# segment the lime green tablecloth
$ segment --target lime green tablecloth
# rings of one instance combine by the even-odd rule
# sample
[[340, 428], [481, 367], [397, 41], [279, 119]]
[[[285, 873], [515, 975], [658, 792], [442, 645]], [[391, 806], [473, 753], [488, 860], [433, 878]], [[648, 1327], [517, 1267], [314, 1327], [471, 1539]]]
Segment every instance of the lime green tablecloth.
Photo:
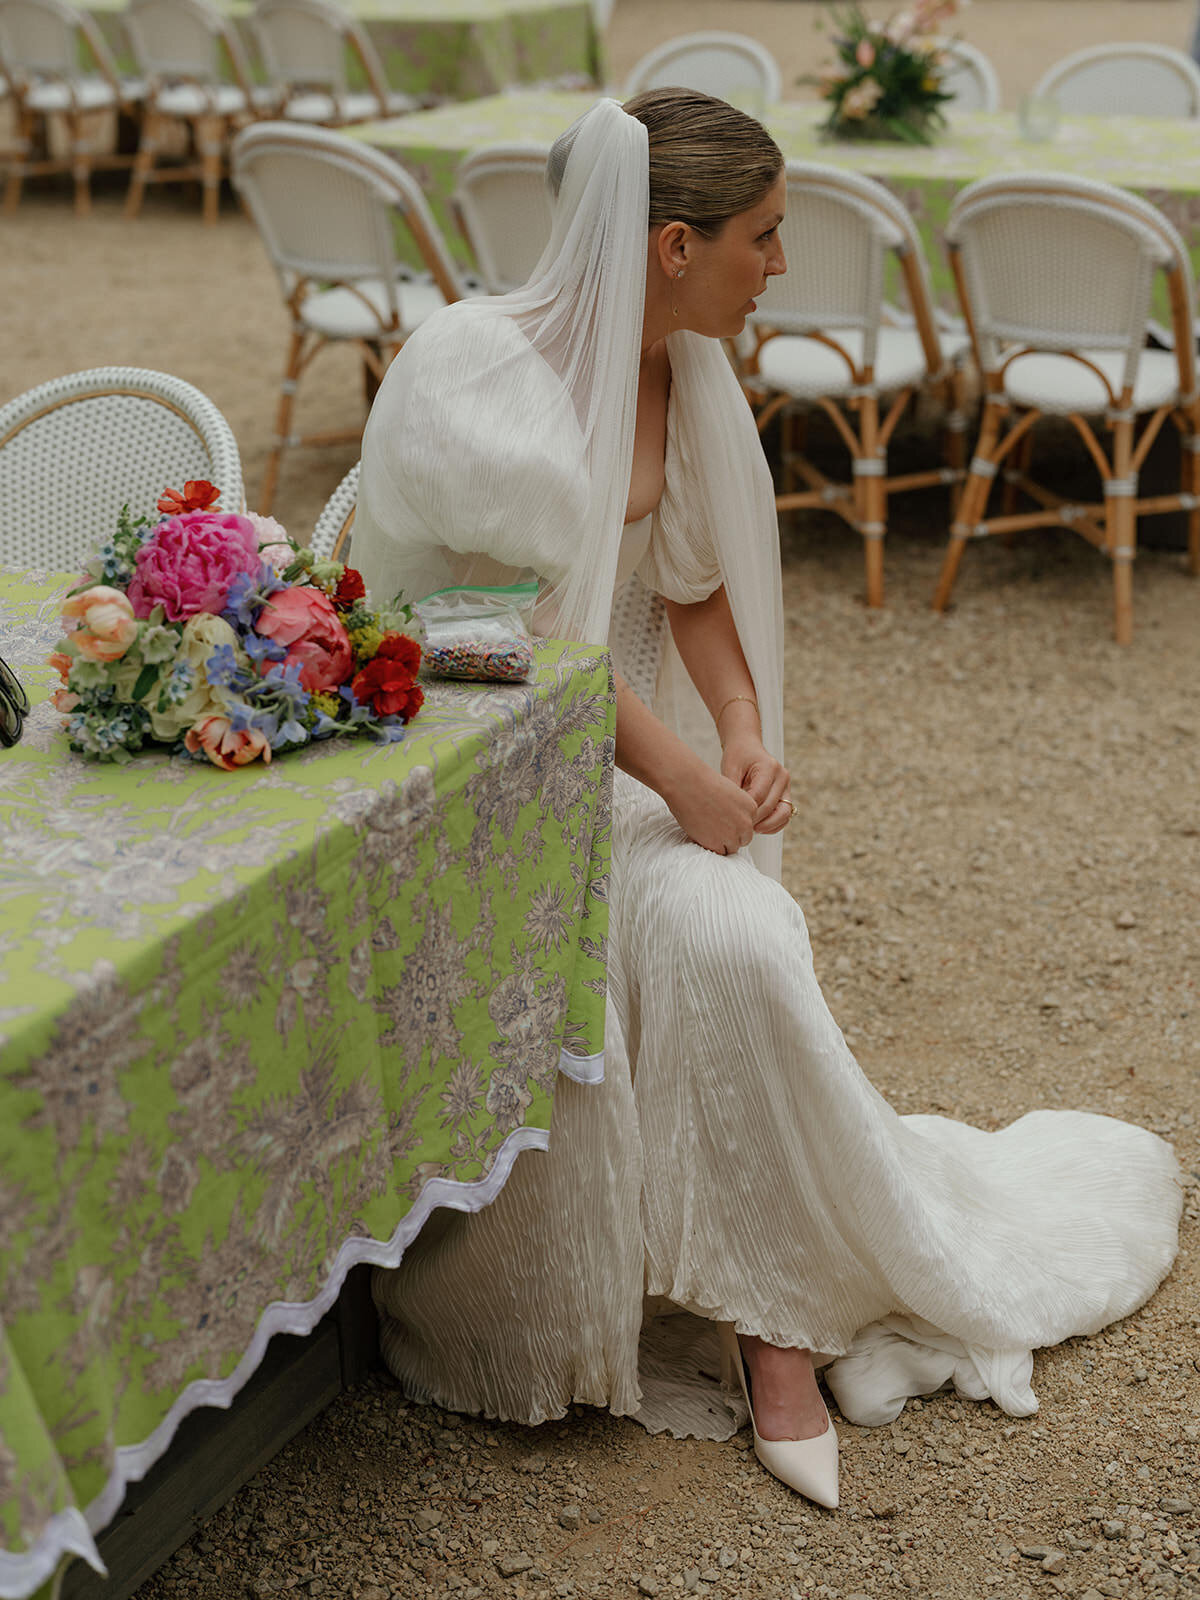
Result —
[[22, 743], [0, 757], [0, 1596], [27, 1595], [114, 1514], [125, 1481], [143, 1475], [196, 1404], [226, 1403], [255, 1368], [272, 1332], [310, 1330], [356, 1262], [394, 1263], [434, 1203], [472, 1210], [494, 1196], [520, 1149], [544, 1148], [559, 1068], [587, 1081], [600, 1076], [604, 1012], [607, 858], [614, 701], [607, 653], [558, 641], [539, 644], [535, 683], [507, 688], [430, 686], [426, 708], [397, 746], [342, 740], [231, 773], [155, 752], [122, 767], [97, 765], [69, 751], [47, 698], [62, 577], [0, 574], [0, 651], [36, 700]]
[[[787, 159], [826, 162], [880, 179], [898, 195], [915, 219], [925, 244], [938, 304], [955, 310], [954, 286], [942, 245], [942, 234], [954, 197], [968, 182], [993, 174], [1057, 170], [1125, 186], [1157, 205], [1179, 229], [1200, 273], [1200, 124], [1169, 119], [1077, 117], [1064, 120], [1053, 142], [1023, 142], [1013, 114], [960, 113], [953, 116], [948, 131], [931, 146], [827, 142], [816, 131], [825, 107], [812, 103], [786, 103], [772, 108], [765, 120]], [[363, 125], [351, 132], [401, 161], [422, 184], [453, 251], [469, 265], [468, 250], [453, 225], [447, 203], [461, 159], [472, 150], [494, 142], [524, 140], [549, 143], [594, 101], [593, 95], [541, 92], [488, 98], [466, 106], [440, 109], [401, 119]]]
[[[511, 86], [553, 81], [579, 88], [604, 77], [591, 0], [345, 0], [346, 7], [364, 27], [380, 56], [391, 88], [417, 96], [459, 101], [492, 94]], [[133, 57], [121, 20], [127, 0], [87, 0], [85, 7], [99, 25], [123, 70], [133, 71]], [[251, 7], [246, 0], [216, 0], [221, 10], [235, 19], [252, 59], [256, 48], [249, 18]], [[361, 86], [361, 76], [352, 57], [346, 62], [352, 85]]]

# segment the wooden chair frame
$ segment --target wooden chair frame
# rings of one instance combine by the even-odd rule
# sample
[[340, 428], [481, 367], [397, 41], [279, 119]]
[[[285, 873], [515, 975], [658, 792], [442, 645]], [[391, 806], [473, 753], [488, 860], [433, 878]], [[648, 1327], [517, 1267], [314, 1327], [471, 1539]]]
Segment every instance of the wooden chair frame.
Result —
[[[954, 504], [965, 472], [966, 380], [960, 363], [944, 361], [918, 245], [914, 240], [894, 248], [917, 332], [931, 377], [896, 391], [885, 410], [873, 366], [858, 363], [852, 352], [826, 333], [814, 330], [801, 335], [833, 349], [846, 364], [852, 391], [847, 400], [827, 396], [799, 399], [784, 391], [767, 397], [757, 408], [757, 423], [760, 434], [777, 415], [781, 416], [782, 487], [776, 498], [777, 510], [826, 509], [839, 515], [863, 540], [867, 605], [876, 609], [884, 604], [884, 546], [890, 495], [937, 485], [949, 486]], [[887, 452], [896, 427], [916, 395], [932, 389], [946, 406], [942, 467], [904, 474], [887, 473]], [[851, 481], [838, 483], [821, 472], [805, 453], [806, 413], [815, 404], [829, 417], [851, 457]], [[755, 328], [756, 346], [742, 376], [753, 406], [762, 387], [756, 381], [760, 351], [771, 338], [798, 335], [768, 328]], [[821, 180], [804, 179], [818, 189]], [[760, 315], [769, 323], [769, 307]], [[796, 488], [797, 478], [807, 487]]]
[[[1063, 525], [1081, 535], [1112, 562], [1114, 591], [1114, 637], [1119, 646], [1131, 643], [1133, 634], [1132, 579], [1139, 516], [1182, 510], [1188, 512], [1188, 572], [1200, 576], [1200, 401], [1198, 397], [1191, 280], [1179, 242], [1163, 218], [1157, 220], [1168, 258], [1162, 268], [1167, 284], [1181, 400], [1139, 414], [1145, 418], [1139, 431], [1132, 386], [1115, 390], [1102, 371], [1081, 352], [1054, 350], [1092, 371], [1103, 383], [1109, 404], [1104, 420], [1111, 439], [1107, 454], [1085, 413], [1062, 413], [1081, 439], [1101, 478], [1103, 500], [1083, 503], [1066, 498], [1031, 477], [1033, 429], [1045, 413], [1036, 408], [1016, 406], [1005, 393], [1004, 375], [1014, 359], [1038, 347], [1020, 344], [1006, 350], [997, 366], [986, 365], [958, 241], [948, 240], [949, 258], [984, 387], [983, 422], [933, 600], [933, 608], [941, 613], [947, 607], [967, 540]], [[1181, 437], [1181, 485], [1178, 493], [1139, 498], [1136, 479], [1156, 438], [1169, 418]], [[984, 515], [996, 477], [1002, 478], [1003, 499], [999, 516]], [[1124, 207], [1114, 198], [1113, 208], [1154, 227], [1155, 219], [1133, 204]], [[1056, 187], [1024, 184], [1013, 193], [1053, 195]], [[1032, 511], [1015, 510], [1020, 493], [1035, 503]]]
[[[132, 156], [97, 152], [89, 123], [103, 116], [134, 112], [136, 103], [128, 98], [102, 34], [90, 15], [75, 8], [56, 5], [50, 8], [84, 45], [97, 73], [113, 90], [112, 105], [90, 106], [80, 104], [72, 76], [41, 67], [36, 75], [40, 82], [59, 82], [65, 91], [66, 103], [60, 111], [49, 112], [29, 105], [27, 79], [21, 69], [0, 56], [0, 70], [13, 97], [17, 116], [16, 145], [6, 154], [0, 154], [8, 168], [2, 208], [7, 215], [17, 210], [25, 178], [70, 171], [74, 181], [74, 209], [77, 216], [91, 214], [90, 177], [94, 170], [130, 166]], [[51, 115], [62, 115], [66, 125], [68, 150], [64, 156], [35, 157], [39, 122], [45, 127]]]

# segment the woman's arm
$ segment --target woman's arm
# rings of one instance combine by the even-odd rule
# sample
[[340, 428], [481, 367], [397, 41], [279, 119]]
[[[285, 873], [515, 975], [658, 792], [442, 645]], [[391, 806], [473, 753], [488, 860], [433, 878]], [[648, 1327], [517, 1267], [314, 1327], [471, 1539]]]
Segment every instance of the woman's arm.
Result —
[[659, 792], [689, 837], [711, 851], [731, 854], [749, 842], [754, 832], [777, 833], [791, 817], [788, 773], [762, 746], [753, 686], [723, 587], [704, 601], [688, 605], [667, 601], [666, 606], [674, 640], [690, 676], [714, 718], [724, 747], [720, 773], [716, 773], [644, 705], [619, 675], [617, 682], [617, 762], [621, 768]]

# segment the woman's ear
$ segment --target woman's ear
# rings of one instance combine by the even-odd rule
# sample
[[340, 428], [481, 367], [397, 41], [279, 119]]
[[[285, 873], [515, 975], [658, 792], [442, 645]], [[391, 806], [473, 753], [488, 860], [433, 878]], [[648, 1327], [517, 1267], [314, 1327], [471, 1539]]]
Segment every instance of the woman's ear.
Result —
[[679, 221], [665, 223], [660, 229], [657, 241], [657, 258], [665, 277], [674, 278], [688, 266], [690, 243], [692, 230], [686, 223]]

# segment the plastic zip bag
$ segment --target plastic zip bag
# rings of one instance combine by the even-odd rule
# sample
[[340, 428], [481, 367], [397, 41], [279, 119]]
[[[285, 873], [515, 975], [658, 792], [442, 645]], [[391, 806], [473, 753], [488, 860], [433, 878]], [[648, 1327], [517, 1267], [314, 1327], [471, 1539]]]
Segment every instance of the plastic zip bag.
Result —
[[538, 594], [536, 581], [502, 587], [452, 587], [437, 591], [413, 607], [424, 626], [426, 635], [421, 671], [430, 676], [472, 681], [523, 682], [531, 676], [534, 661], [533, 642], [529, 627]]

